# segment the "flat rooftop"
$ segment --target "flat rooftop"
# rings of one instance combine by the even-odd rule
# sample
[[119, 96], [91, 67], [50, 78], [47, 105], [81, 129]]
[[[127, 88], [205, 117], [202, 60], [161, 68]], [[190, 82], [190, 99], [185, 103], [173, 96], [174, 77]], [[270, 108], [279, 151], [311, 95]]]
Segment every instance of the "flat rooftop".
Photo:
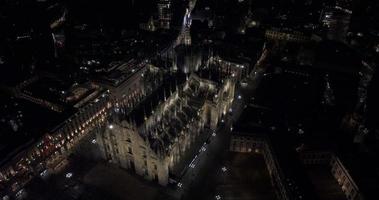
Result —
[[100, 87], [90, 82], [83, 82], [79, 83], [71, 80], [64, 80], [54, 77], [43, 76], [39, 78], [35, 81], [23, 87], [22, 92], [25, 94], [37, 99], [40, 99], [62, 107], [65, 109], [69, 109], [70, 107], [74, 107], [80, 102], [86, 99], [87, 97], [100, 90]]
[[[75, 111], [71, 110], [67, 110], [64, 112], [59, 113], [46, 108], [23, 99], [8, 99], [8, 103], [17, 104], [17, 106], [7, 110], [2, 110], [0, 126], [0, 166], [11, 159], [24, 149], [26, 149], [45, 134], [70, 116]], [[18, 113], [18, 116], [8, 115], [14, 112]]]

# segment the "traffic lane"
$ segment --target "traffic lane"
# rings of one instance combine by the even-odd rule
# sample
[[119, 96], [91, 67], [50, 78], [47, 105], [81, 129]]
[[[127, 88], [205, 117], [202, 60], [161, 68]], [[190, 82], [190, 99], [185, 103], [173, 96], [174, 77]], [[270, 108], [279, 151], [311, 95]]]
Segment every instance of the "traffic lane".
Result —
[[188, 169], [187, 171], [178, 184], [178, 188], [183, 191], [184, 190], [188, 189], [188, 188], [194, 180], [194, 179], [197, 175], [204, 164], [208, 157], [214, 147], [212, 146], [217, 146], [218, 141], [217, 140], [217, 135], [215, 132], [211, 134], [208, 140], [210, 142], [204, 142], [200, 149], [198, 150], [198, 154], [195, 155], [193, 159], [187, 167]]
[[203, 146], [207, 149], [200, 150], [201, 154], [198, 155], [194, 161], [195, 165], [194, 168], [189, 169], [188, 172], [179, 184], [180, 184], [179, 190], [184, 199], [193, 199], [193, 197], [200, 194], [196, 194], [198, 190], [195, 188], [206, 188], [207, 186], [203, 184], [204, 179], [210, 171], [214, 170], [214, 167], [220, 165], [223, 159], [222, 158], [225, 152], [229, 151], [230, 135], [231, 130], [230, 128], [233, 123], [233, 118], [237, 118], [239, 114], [242, 107], [242, 101], [233, 103], [233, 107], [237, 110], [228, 117], [226, 117], [225, 121], [216, 131], [212, 136], [209, 144], [206, 144]]
[[[225, 118], [222, 123], [215, 132], [214, 136], [210, 137], [210, 143], [208, 144], [204, 143], [202, 147], [199, 150], [199, 154], [197, 154], [189, 165], [187, 171], [177, 185], [177, 191], [179, 194], [179, 196], [185, 196], [198, 181], [201, 180], [200, 174], [204, 173], [206, 167], [214, 165], [218, 161], [212, 161], [218, 154], [218, 153], [229, 149], [230, 134], [232, 130], [232, 126], [235, 121], [237, 121], [243, 110], [245, 103], [250, 96], [252, 92], [256, 89], [256, 76], [248, 79], [250, 86], [246, 89], [238, 86], [236, 95], [231, 108], [231, 112]], [[224, 148], [220, 148], [221, 145]]]
[[179, 184], [177, 189], [179, 194], [185, 199], [189, 196], [191, 196], [189, 193], [195, 188], [200, 185], [202, 185], [202, 181], [204, 176], [210, 169], [214, 165], [213, 163], [217, 162], [219, 156], [217, 154], [223, 150], [228, 147], [229, 141], [225, 142], [225, 136], [230, 135], [223, 130], [212, 135], [209, 144], [205, 144], [198, 150], [202, 152], [195, 158], [194, 162], [194, 167], [189, 169]]

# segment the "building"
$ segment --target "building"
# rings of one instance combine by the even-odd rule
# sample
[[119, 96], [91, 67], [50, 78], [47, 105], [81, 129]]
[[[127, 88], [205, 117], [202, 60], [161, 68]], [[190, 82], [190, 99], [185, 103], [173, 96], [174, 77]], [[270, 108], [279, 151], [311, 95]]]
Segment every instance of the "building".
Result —
[[231, 77], [237, 80], [241, 80], [247, 76], [249, 72], [250, 65], [248, 60], [228, 58], [219, 56], [211, 56], [208, 60], [207, 62], [210, 66], [212, 68], [217, 67], [226, 74], [230, 74]]
[[280, 200], [305, 199], [315, 199], [315, 195], [310, 183], [304, 175], [303, 170], [299, 166], [296, 158], [293, 153], [282, 147], [280, 143], [283, 143], [283, 139], [278, 139], [272, 138], [263, 133], [262, 130], [252, 129], [252, 133], [246, 132], [233, 132], [230, 145], [230, 151], [234, 152], [263, 154], [264, 159], [273, 185], [276, 189], [276, 195]]
[[201, 47], [195, 46], [190, 46], [180, 45], [175, 48], [175, 58], [174, 67], [173, 71], [179, 70], [186, 74], [190, 74], [194, 72], [198, 71], [202, 64], [202, 59], [203, 53]]
[[342, 9], [347, 10], [345, 11], [349, 11], [351, 12], [353, 8], [353, 0], [337, 0], [336, 3], [336, 7]]
[[137, 61], [133, 59], [127, 62], [114, 62], [110, 63], [111, 69], [97, 78], [97, 83], [110, 91], [112, 101], [116, 108], [121, 107], [125, 107], [129, 111], [137, 105], [142, 99], [151, 94], [153, 90], [161, 84], [163, 77], [160, 70], [156, 67], [150, 64], [148, 60]]
[[[21, 100], [36, 106], [35, 113], [31, 113], [34, 118], [38, 118], [43, 122], [46, 127], [36, 130], [36, 133], [28, 137], [28, 141], [14, 147], [1, 158], [0, 167], [0, 197], [19, 196], [23, 194], [24, 187], [29, 181], [38, 176], [42, 177], [52, 173], [59, 172], [67, 163], [67, 156], [73, 152], [82, 151], [77, 148], [84, 147], [79, 144], [86, 140], [88, 145], [92, 139], [91, 135], [95, 132], [103, 130], [111, 105], [108, 91], [93, 83], [75, 84], [62, 91], [58, 90], [57, 84], [49, 83], [50, 91], [59, 91], [62, 96], [57, 99], [53, 94], [46, 91], [41, 93], [35, 92], [40, 90], [42, 86], [46, 86], [45, 82], [51, 79], [36, 79], [35, 81], [25, 84], [16, 91], [22, 91], [19, 96]], [[57, 110], [49, 105], [57, 105], [67, 110]], [[46, 110], [48, 115], [44, 116], [38, 113], [39, 110]], [[15, 142], [9, 141], [12, 145]], [[23, 96], [26, 92], [28, 96]], [[33, 126], [38, 126], [41, 124], [37, 124]], [[87, 153], [95, 153], [93, 152], [84, 152]], [[41, 132], [47, 130], [46, 132]]]
[[200, 134], [206, 134], [206, 129], [215, 129], [220, 119], [224, 115], [231, 105], [234, 97], [234, 82], [229, 79], [225, 79], [222, 83], [202, 78], [192, 73], [182, 85], [175, 84], [171, 81], [165, 83], [147, 99], [128, 115], [124, 115], [109, 125], [108, 129], [104, 132], [99, 132], [97, 140], [103, 153], [104, 159], [117, 164], [123, 168], [131, 170], [149, 180], [154, 180], [162, 185], [168, 185], [170, 176], [176, 172], [183, 169], [176, 170], [183, 160], [182, 156], [194, 143], [199, 142]]
[[271, 40], [285, 41], [292, 42], [298, 42], [302, 43], [305, 42], [309, 42], [311, 39], [311, 37], [306, 35], [303, 33], [297, 31], [287, 30], [279, 30], [274, 29], [270, 30], [266, 30], [265, 35], [266, 39]]
[[139, 25], [140, 29], [151, 32], [155, 32], [157, 28], [156, 25], [156, 20], [155, 22], [153, 18], [152, 15], [146, 23], [140, 23]]
[[316, 165], [327, 166], [334, 179], [337, 181], [340, 188], [343, 192], [348, 200], [356, 200], [369, 199], [374, 196], [378, 188], [378, 183], [375, 174], [372, 174], [372, 169], [367, 169], [367, 165], [372, 163], [365, 163], [364, 159], [360, 156], [355, 158], [342, 154], [338, 154], [333, 152], [329, 150], [311, 149], [304, 149], [299, 152], [300, 153], [300, 157], [305, 166], [312, 166]]
[[171, 0], [159, 0], [158, 3], [158, 21], [159, 25], [158, 27], [162, 29], [170, 29], [172, 14], [172, 4]]
[[321, 22], [323, 26], [326, 31], [326, 37], [331, 40], [337, 40], [335, 41], [345, 42], [346, 40], [347, 33], [350, 25], [351, 11], [347, 11], [343, 9], [333, 8], [327, 8], [322, 11], [320, 18]]
[[271, 183], [275, 189], [277, 199], [284, 200], [290, 200], [295, 199], [299, 200], [304, 199], [317, 199], [315, 191], [314, 191], [311, 183], [306, 174], [301, 161], [298, 157], [297, 152], [291, 147], [290, 136], [283, 131], [277, 123], [278, 121], [278, 113], [274, 112], [272, 108], [262, 105], [258, 105], [251, 103], [245, 108], [238, 121], [233, 124], [233, 129], [230, 142], [229, 151], [250, 154], [258, 154], [262, 155], [271, 178]]

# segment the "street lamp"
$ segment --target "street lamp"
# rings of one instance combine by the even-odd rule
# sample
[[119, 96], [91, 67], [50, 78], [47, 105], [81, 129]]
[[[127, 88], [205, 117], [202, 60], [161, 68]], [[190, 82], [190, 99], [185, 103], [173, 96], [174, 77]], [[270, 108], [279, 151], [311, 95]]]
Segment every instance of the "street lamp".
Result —
[[204, 145], [203, 147], [202, 145], [201, 150], [205, 152], [206, 151], [206, 147]]
[[108, 127], [109, 129], [113, 129], [114, 127], [111, 123]]
[[226, 170], [228, 169], [224, 166], [220, 169], [224, 172], [228, 171]]
[[70, 172], [66, 174], [65, 177], [69, 179], [70, 178], [74, 175]]

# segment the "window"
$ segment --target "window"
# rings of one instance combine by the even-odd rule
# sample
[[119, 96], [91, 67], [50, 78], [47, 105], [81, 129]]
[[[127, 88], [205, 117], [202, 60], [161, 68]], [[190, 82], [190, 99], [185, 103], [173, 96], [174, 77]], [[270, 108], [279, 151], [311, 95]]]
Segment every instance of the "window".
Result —
[[154, 176], [154, 180], [156, 181], [160, 180], [158, 178], [158, 174], [155, 174]]
[[144, 165], [147, 166], [147, 160], [144, 160]]
[[129, 154], [133, 154], [132, 149], [131, 147], [128, 147], [128, 152]]
[[157, 170], [157, 166], [158, 165], [154, 164], [154, 169]]

